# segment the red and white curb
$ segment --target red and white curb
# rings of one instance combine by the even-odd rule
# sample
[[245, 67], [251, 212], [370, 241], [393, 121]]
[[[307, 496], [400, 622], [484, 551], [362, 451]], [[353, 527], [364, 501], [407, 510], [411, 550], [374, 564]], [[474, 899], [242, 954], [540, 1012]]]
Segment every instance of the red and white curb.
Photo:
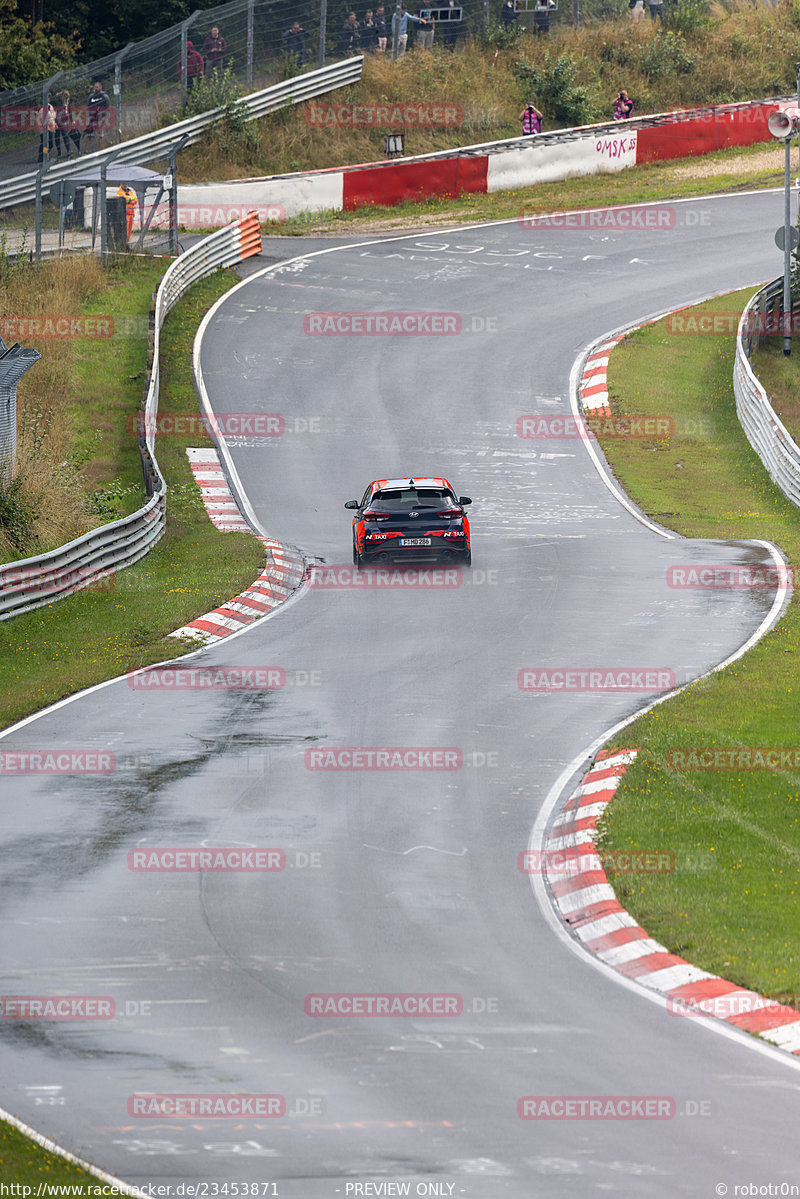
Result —
[[702, 970], [670, 952], [646, 933], [619, 903], [605, 873], [595, 847], [596, 828], [628, 765], [636, 758], [637, 749], [609, 754], [602, 752], [554, 821], [544, 847], [543, 868], [557, 910], [586, 948], [619, 973], [668, 997], [668, 1010], [676, 1015], [716, 1017], [792, 1053], [800, 1055], [800, 1012]]
[[608, 396], [607, 373], [610, 351], [624, 338], [620, 335], [604, 342], [594, 348], [585, 360], [578, 389], [581, 405], [584, 410], [605, 416], [611, 416]]
[[[303, 559], [297, 552], [271, 539], [259, 537], [266, 550], [267, 566], [250, 587], [220, 607], [193, 620], [170, 635], [198, 638], [212, 643], [238, 631], [268, 614], [287, 599], [303, 580], [305, 565]], [[230, 490], [216, 451], [212, 449], [186, 449], [190, 465], [212, 523], [222, 531], [246, 532], [256, 536], [251, 527], [244, 519]]]

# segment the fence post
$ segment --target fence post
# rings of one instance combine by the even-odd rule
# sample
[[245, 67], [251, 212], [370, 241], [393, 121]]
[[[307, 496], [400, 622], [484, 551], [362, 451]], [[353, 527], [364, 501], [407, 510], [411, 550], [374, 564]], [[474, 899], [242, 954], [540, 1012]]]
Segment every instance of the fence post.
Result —
[[41, 357], [35, 349], [23, 349], [17, 343], [8, 348], [0, 336], [0, 483], [7, 485], [11, 480], [16, 457], [17, 441], [16, 398], [17, 384], [25, 372]]
[[319, 67], [323, 67], [325, 62], [325, 51], [327, 20], [327, 0], [320, 0], [320, 30], [319, 53], [318, 63]]
[[180, 60], [181, 80], [181, 84], [184, 92], [188, 92], [187, 59], [188, 47], [187, 49], [189, 27], [200, 14], [200, 10], [195, 10], [188, 18], [181, 23], [181, 56]]
[[117, 132], [121, 139], [122, 131], [121, 94], [122, 90], [121, 83], [121, 79], [122, 59], [130, 50], [135, 43], [130, 42], [123, 49], [116, 54], [114, 65], [114, 84], [113, 86], [116, 117]]
[[254, 0], [248, 0], [247, 9], [247, 59], [246, 82], [248, 88], [252, 88], [253, 76], [253, 50], [254, 28]]

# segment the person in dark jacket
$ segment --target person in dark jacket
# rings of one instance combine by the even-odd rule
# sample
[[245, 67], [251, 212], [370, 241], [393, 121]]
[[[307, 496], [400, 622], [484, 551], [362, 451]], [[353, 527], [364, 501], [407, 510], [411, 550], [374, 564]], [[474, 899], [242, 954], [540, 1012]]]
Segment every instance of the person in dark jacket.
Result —
[[500, 20], [504, 29], [509, 29], [518, 25], [519, 17], [516, 11], [514, 0], [505, 0], [500, 11]]
[[355, 12], [350, 12], [341, 32], [341, 48], [343, 53], [349, 55], [354, 55], [359, 53], [361, 36], [360, 29]]
[[305, 40], [308, 35], [298, 21], [294, 21], [291, 27], [283, 35], [287, 56], [292, 59], [299, 66], [303, 64], [305, 55]]
[[377, 24], [374, 18], [373, 10], [366, 10], [364, 21], [361, 27], [361, 40], [362, 48], [365, 53], [375, 53], [377, 50], [378, 30]]
[[216, 25], [211, 28], [210, 34], [205, 38], [202, 49], [205, 56], [205, 74], [210, 75], [216, 70], [223, 68], [224, 58], [227, 53], [227, 45], [226, 40], [220, 33], [219, 29]]
[[87, 140], [97, 138], [97, 149], [104, 149], [104, 134], [109, 125], [110, 99], [103, 89], [101, 80], [94, 80], [93, 89], [87, 100], [86, 109], [86, 125], [84, 133], [84, 150]]
[[387, 46], [387, 30], [384, 7], [381, 4], [375, 11], [375, 19], [377, 43], [377, 53], [385, 53]]

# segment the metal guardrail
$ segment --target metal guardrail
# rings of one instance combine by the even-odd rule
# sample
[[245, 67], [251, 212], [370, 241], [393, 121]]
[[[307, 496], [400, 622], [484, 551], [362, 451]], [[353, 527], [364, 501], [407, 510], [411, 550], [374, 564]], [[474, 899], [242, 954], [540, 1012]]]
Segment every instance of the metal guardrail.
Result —
[[775, 412], [763, 387], [752, 370], [750, 357], [767, 333], [781, 331], [783, 281], [781, 277], [763, 288], [750, 300], [743, 313], [738, 327], [733, 377], [733, 383], [739, 420], [751, 445], [760, 458], [773, 481], [796, 506], [800, 507], [800, 448]]
[[[187, 147], [199, 141], [205, 131], [223, 116], [224, 109], [217, 108], [122, 143], [114, 147], [82, 156], [79, 162], [56, 163], [44, 172], [42, 183], [43, 190], [79, 171], [83, 173], [93, 167], [99, 167], [113, 156], [114, 164], [142, 165], [168, 155], [170, 149], [185, 136]], [[236, 103], [246, 110], [249, 120], [262, 117], [288, 104], [302, 103], [330, 91], [360, 81], [364, 56], [358, 56], [293, 78], [242, 98]], [[0, 182], [0, 209], [35, 200], [37, 171]]]
[[190, 286], [221, 267], [233, 265], [261, 250], [260, 226], [256, 214], [250, 214], [242, 220], [210, 235], [172, 263], [158, 288], [154, 311], [151, 370], [140, 418], [140, 448], [149, 500], [143, 507], [128, 516], [95, 529], [54, 551], [0, 566], [0, 621], [50, 603], [87, 587], [98, 585], [101, 580], [143, 558], [162, 536], [166, 526], [166, 485], [155, 458], [154, 447], [159, 395], [159, 354], [160, 332], [167, 315]]

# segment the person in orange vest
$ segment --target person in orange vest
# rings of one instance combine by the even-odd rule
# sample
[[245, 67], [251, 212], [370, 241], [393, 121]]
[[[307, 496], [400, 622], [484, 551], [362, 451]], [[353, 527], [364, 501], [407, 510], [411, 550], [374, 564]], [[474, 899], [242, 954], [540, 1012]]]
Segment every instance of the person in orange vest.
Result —
[[129, 185], [121, 184], [117, 192], [117, 196], [125, 198], [126, 203], [127, 241], [131, 240], [130, 239], [133, 226], [137, 203], [137, 197], [135, 192]]

